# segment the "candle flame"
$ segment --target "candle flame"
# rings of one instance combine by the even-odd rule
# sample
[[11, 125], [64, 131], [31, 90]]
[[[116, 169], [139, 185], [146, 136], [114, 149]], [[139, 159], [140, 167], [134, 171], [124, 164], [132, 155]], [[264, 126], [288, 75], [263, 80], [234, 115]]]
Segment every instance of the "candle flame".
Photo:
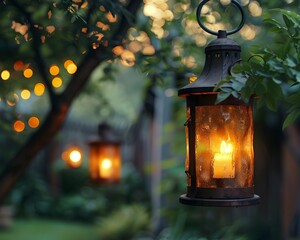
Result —
[[222, 141], [220, 147], [220, 152], [221, 154], [224, 153], [222, 154], [227, 153], [232, 153], [233, 151], [232, 145], [231, 143], [227, 143], [224, 141]]
[[104, 159], [101, 164], [101, 167], [104, 169], [110, 169], [112, 167], [112, 163], [110, 159]]

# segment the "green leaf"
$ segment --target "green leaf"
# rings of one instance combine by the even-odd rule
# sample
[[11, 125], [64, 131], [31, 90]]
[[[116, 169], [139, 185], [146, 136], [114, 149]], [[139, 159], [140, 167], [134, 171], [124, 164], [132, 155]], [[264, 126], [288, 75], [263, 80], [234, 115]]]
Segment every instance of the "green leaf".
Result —
[[282, 15], [282, 16], [287, 27], [289, 28], [293, 27], [293, 23], [288, 16], [284, 15]]
[[217, 98], [215, 104], [217, 104], [223, 101], [228, 98], [231, 94], [232, 93], [225, 92], [227, 93], [223, 92], [220, 92], [217, 96]]
[[282, 84], [282, 80], [279, 79], [275, 77], [272, 77], [272, 80], [277, 84]]
[[266, 23], [269, 23], [277, 27], [278, 28], [282, 28], [281, 24], [276, 20], [275, 19], [268, 18], [264, 19], [265, 24]]
[[288, 56], [284, 61], [283, 63], [287, 66], [290, 67], [294, 67], [298, 64], [294, 61], [296, 60], [294, 59], [290, 56]]
[[239, 91], [244, 87], [244, 83], [238, 81], [234, 81], [231, 86], [232, 86], [233, 89], [237, 91]]
[[297, 92], [297, 93], [290, 95], [287, 100], [288, 102], [289, 103], [293, 105], [299, 104], [300, 106], [300, 92]]
[[282, 130], [283, 130], [288, 126], [294, 122], [295, 122], [295, 121], [300, 115], [300, 109], [296, 109], [298, 110], [293, 111], [290, 113], [288, 115], [285, 119], [283, 125]]

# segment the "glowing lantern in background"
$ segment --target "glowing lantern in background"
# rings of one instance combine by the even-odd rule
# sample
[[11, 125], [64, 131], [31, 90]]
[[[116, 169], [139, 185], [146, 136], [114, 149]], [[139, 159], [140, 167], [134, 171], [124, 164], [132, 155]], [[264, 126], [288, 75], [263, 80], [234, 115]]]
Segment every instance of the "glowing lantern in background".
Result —
[[115, 183], [120, 181], [121, 173], [121, 155], [120, 144], [121, 144], [120, 140], [115, 137], [111, 128], [106, 124], [104, 123], [99, 125], [99, 136], [93, 140], [89, 142], [90, 148], [90, 174], [92, 181], [102, 183]]
[[187, 188], [187, 194], [180, 196], [180, 202], [184, 204], [204, 206], [238, 206], [253, 205], [259, 203], [259, 196], [254, 195], [253, 179], [254, 169], [253, 130], [252, 107], [251, 103], [247, 104], [240, 100], [231, 96], [219, 104], [215, 104], [218, 93], [213, 91], [216, 85], [227, 76], [232, 66], [240, 60], [240, 46], [232, 40], [228, 39], [227, 35], [232, 34], [240, 30], [244, 23], [244, 16], [243, 11], [240, 6], [236, 1], [230, 1], [240, 9], [242, 16], [242, 20], [240, 26], [236, 29], [229, 32], [222, 30], [218, 32], [214, 32], [206, 28], [201, 21], [200, 15], [203, 6], [208, 0], [201, 2], [197, 10], [197, 18], [200, 26], [206, 31], [219, 37], [213, 41], [205, 48], [206, 58], [205, 65], [201, 76], [195, 81], [180, 89], [178, 95], [187, 99], [187, 112], [186, 133], [187, 155], [186, 160]]

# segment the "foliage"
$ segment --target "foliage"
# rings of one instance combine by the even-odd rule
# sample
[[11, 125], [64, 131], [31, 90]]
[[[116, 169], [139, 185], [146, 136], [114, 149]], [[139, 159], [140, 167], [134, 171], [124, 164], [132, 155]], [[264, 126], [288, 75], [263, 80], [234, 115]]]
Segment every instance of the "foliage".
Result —
[[244, 62], [239, 66], [234, 67], [234, 75], [228, 77], [218, 85], [223, 92], [218, 96], [217, 103], [225, 99], [231, 94], [237, 98], [241, 98], [247, 102], [252, 98], [253, 94], [258, 96], [257, 105], [260, 107], [266, 105], [270, 110], [275, 111], [281, 103], [286, 103], [289, 107], [289, 114], [286, 118], [283, 124], [283, 128], [296, 120], [300, 115], [300, 96], [299, 92], [300, 86], [300, 15], [294, 12], [280, 9], [272, 10], [273, 14], [278, 12], [282, 15], [283, 23], [267, 15], [265, 18], [265, 23], [270, 25], [269, 31], [274, 32], [280, 36], [279, 41], [270, 46], [258, 47], [254, 50], [258, 53], [250, 58], [248, 62]]
[[48, 217], [56, 219], [64, 219], [76, 221], [95, 222], [99, 217], [108, 215], [112, 210], [117, 208], [122, 204], [139, 203], [147, 207], [149, 200], [144, 188], [144, 182], [139, 174], [132, 174], [133, 169], [125, 165], [124, 170], [123, 178], [121, 183], [111, 186], [99, 186], [95, 184], [91, 184], [88, 174], [88, 169], [84, 168], [74, 169], [62, 169], [57, 172], [60, 183], [57, 187], [59, 192], [55, 194], [51, 192], [45, 180], [39, 175], [31, 171], [24, 176], [14, 189], [7, 200], [8, 203], [14, 206], [17, 216], [22, 217], [38, 216], [41, 217]]
[[142, 231], [147, 229], [149, 225], [149, 220], [150, 222], [149, 215], [147, 209], [141, 205], [132, 205], [128, 206], [123, 206], [119, 208], [116, 208], [114, 212], [104, 218], [100, 221], [99, 230], [100, 239], [108, 240], [131, 239], [135, 237]]
[[97, 239], [97, 230], [95, 226], [90, 224], [88, 225], [86, 224], [70, 222], [41, 219], [31, 218], [33, 219], [15, 219], [13, 222], [13, 226], [5, 231], [0, 231], [0, 240], [14, 240], [19, 239], [26, 240], [30, 240], [34, 239], [41, 240], [62, 239], [67, 240]]

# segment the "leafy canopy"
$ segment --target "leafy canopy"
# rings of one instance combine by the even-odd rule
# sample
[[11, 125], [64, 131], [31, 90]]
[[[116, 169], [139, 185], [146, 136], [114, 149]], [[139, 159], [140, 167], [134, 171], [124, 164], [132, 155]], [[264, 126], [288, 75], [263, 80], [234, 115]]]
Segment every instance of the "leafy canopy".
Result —
[[248, 102], [253, 95], [258, 95], [257, 106], [260, 107], [266, 105], [269, 109], [273, 111], [277, 110], [279, 105], [283, 103], [289, 106], [288, 115], [283, 124], [283, 129], [296, 120], [300, 115], [300, 25], [300, 17], [297, 13], [281, 9], [276, 9], [271, 11], [272, 15], [277, 13], [281, 14], [283, 20], [281, 21], [275, 19], [270, 16], [265, 16], [264, 22], [270, 26], [267, 28], [269, 32], [275, 32], [278, 37], [273, 45], [255, 47], [255, 54], [246, 61], [234, 67], [232, 76], [229, 76], [216, 87], [221, 89], [221, 93], [218, 96], [217, 102], [221, 102], [231, 94], [236, 97]]

